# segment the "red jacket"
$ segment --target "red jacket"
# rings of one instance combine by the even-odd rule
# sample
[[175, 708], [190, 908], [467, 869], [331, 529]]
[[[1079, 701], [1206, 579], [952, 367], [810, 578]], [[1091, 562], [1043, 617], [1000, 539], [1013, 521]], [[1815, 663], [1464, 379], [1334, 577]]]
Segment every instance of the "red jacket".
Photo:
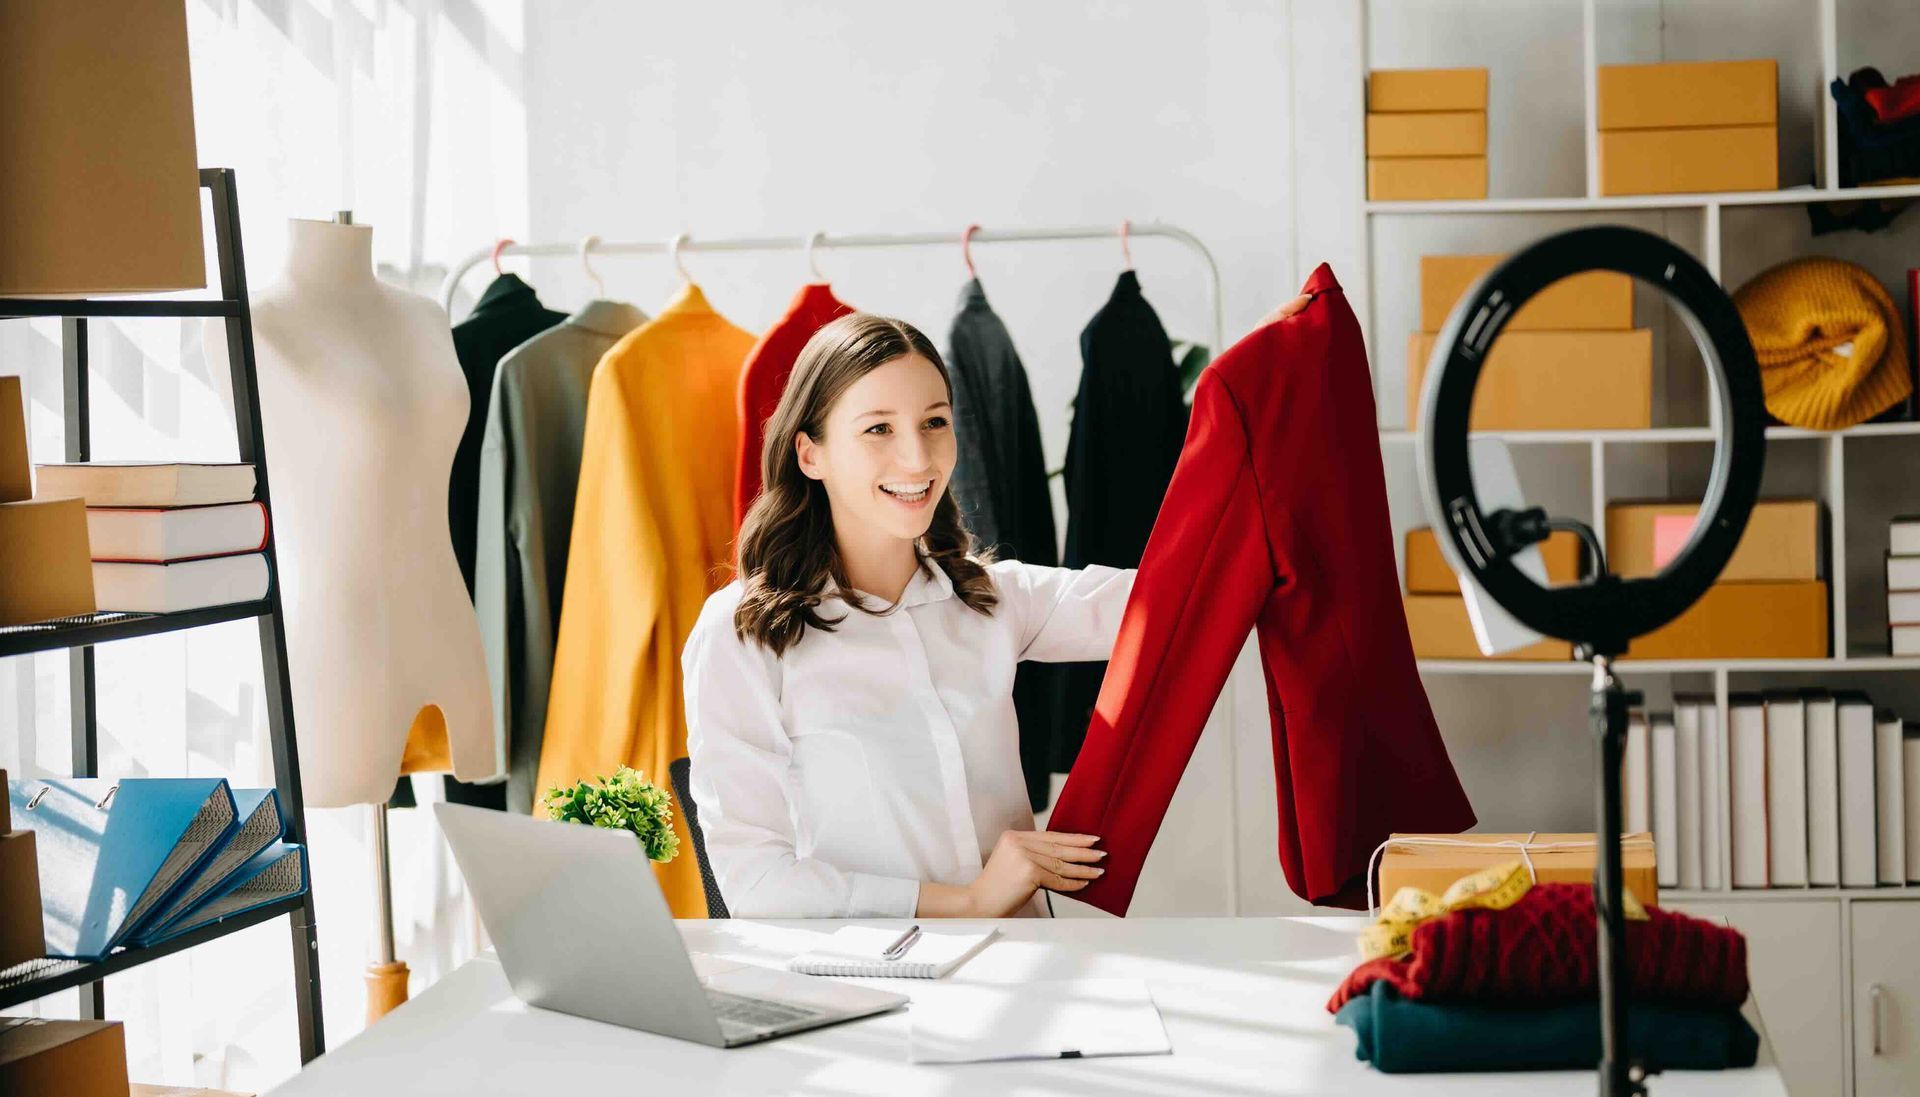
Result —
[[1369, 853], [1393, 831], [1453, 832], [1470, 828], [1476, 820], [1447, 757], [1415, 664], [1399, 591], [1370, 376], [1359, 326], [1329, 267], [1321, 265], [1302, 290], [1314, 298], [1301, 313], [1257, 328], [1211, 364], [1198, 383], [1184, 449], [1154, 526], [1084, 744], [1047, 825], [1051, 830], [1101, 835], [1106, 874], [1074, 896], [1119, 915], [1126, 911], [1150, 846], [1204, 724], [1249, 631], [1257, 627], [1271, 713], [1279, 829], [1278, 856], [1291, 889], [1311, 902], [1360, 906]]
[[810, 283], [802, 287], [783, 316], [758, 339], [744, 363], [740, 377], [737, 405], [741, 425], [734, 500], [734, 527], [736, 535], [749, 507], [761, 491], [764, 425], [777, 406], [800, 351], [815, 332], [829, 322], [854, 310], [837, 300], [826, 283]]

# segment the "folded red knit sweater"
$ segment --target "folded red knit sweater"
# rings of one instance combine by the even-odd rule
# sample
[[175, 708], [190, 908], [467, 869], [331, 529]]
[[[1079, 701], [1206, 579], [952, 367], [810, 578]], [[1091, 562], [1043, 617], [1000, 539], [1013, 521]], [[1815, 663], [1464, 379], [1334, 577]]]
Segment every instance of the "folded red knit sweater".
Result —
[[[1411, 933], [1409, 957], [1367, 960], [1352, 971], [1327, 1005], [1331, 1013], [1383, 980], [1405, 998], [1528, 1004], [1586, 998], [1598, 993], [1596, 926], [1591, 886], [1583, 884], [1548, 883], [1534, 885], [1519, 901], [1504, 910], [1464, 909], [1422, 923]], [[1631, 993], [1655, 1001], [1738, 1006], [1749, 992], [1745, 939], [1737, 931], [1679, 913], [1649, 907], [1649, 921], [1627, 923], [1627, 948]]]

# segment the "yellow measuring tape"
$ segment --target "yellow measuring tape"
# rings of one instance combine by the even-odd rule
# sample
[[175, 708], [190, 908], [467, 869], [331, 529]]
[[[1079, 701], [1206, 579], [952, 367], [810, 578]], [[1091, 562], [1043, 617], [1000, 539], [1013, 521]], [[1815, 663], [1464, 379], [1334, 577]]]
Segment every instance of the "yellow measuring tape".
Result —
[[[1441, 897], [1415, 887], [1401, 887], [1383, 908], [1374, 923], [1363, 931], [1358, 942], [1362, 960], [1405, 956], [1411, 953], [1411, 934], [1418, 925], [1453, 911], [1474, 908], [1499, 910], [1511, 907], [1534, 886], [1531, 872], [1522, 860], [1509, 861], [1457, 879]], [[1630, 921], [1647, 921], [1648, 913], [1631, 891], [1623, 892], [1625, 918]]]

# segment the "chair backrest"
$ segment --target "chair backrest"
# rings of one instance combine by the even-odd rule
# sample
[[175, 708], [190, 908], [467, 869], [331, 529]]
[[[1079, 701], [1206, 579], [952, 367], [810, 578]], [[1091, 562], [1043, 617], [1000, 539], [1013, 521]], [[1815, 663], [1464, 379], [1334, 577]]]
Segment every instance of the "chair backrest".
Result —
[[712, 871], [699, 825], [697, 807], [691, 795], [690, 760], [687, 756], [670, 762], [669, 773], [674, 795], [692, 838], [710, 918], [729, 918], [727, 908]]

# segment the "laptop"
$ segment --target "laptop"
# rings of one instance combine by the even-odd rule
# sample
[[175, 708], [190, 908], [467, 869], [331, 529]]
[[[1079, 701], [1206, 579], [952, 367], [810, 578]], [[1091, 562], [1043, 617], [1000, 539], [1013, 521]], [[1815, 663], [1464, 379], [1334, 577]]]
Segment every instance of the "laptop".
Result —
[[630, 833], [448, 803], [433, 805], [515, 994], [530, 1005], [716, 1047], [734, 1047], [886, 1012], [907, 1004], [905, 996], [753, 965], [700, 956], [701, 972], [687, 951], [639, 841]]

